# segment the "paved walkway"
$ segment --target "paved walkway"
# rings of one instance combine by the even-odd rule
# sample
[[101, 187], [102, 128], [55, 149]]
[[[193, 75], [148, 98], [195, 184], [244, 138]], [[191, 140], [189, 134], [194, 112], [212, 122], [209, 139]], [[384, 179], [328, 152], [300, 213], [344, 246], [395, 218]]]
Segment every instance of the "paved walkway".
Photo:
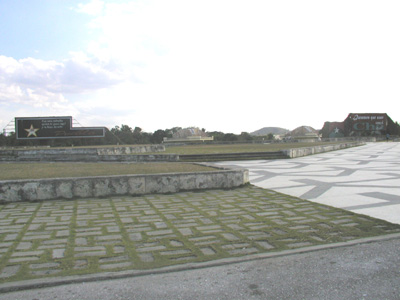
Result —
[[342, 208], [356, 213], [363, 214], [400, 224], [400, 143], [392, 142], [384, 143], [371, 143], [364, 146], [293, 159], [264, 161], [229, 162], [219, 163], [221, 165], [233, 165], [248, 168], [250, 172], [250, 182], [260, 187], [270, 189], [294, 196], [335, 207]]
[[16, 282], [18, 286], [64, 282], [73, 280], [81, 282], [94, 274], [96, 278], [104, 278], [110, 271], [121, 272], [125, 275], [138, 275], [147, 270], [158, 270], [164, 267], [186, 268], [199, 264], [203, 266], [226, 263], [226, 259], [240, 260], [275, 252], [295, 250], [382, 235], [400, 233], [400, 226], [350, 213], [341, 210], [252, 186], [230, 190], [215, 190], [165, 195], [147, 195], [139, 197], [119, 197], [99, 199], [80, 199], [68, 201], [49, 201], [33, 203], [20, 203], [0, 205], [0, 292], [6, 290]]
[[280, 300], [284, 299], [297, 300], [399, 300], [400, 290], [400, 261], [398, 257], [398, 249], [400, 249], [400, 239], [395, 239], [360, 244], [349, 247], [342, 247], [255, 260], [232, 264], [226, 264], [208, 268], [190, 269], [183, 272], [169, 272], [116, 280], [105, 280], [94, 282], [83, 282], [39, 289], [13, 292], [0, 295], [1, 300], [58, 300], [62, 299], [97, 300], [197, 300], [211, 299], [226, 300]]

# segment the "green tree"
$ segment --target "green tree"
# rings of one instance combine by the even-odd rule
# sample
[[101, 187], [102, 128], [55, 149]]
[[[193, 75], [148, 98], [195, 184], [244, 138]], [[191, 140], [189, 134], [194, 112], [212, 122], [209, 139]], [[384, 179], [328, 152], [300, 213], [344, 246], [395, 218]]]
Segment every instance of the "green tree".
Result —
[[172, 137], [172, 134], [168, 134], [166, 130], [162, 130], [160, 129], [156, 131], [152, 134], [151, 141], [151, 143], [159, 144], [163, 142], [164, 137]]
[[0, 134], [0, 146], [5, 147], [3, 146], [7, 146], [7, 138], [4, 134]]
[[232, 133], [227, 133], [226, 135], [225, 133], [223, 140], [226, 141], [236, 141], [238, 140], [238, 136]]
[[132, 128], [127, 125], [122, 124], [121, 127], [117, 126], [116, 126], [111, 130], [114, 135], [117, 136], [120, 141], [124, 144], [133, 144], [134, 141], [133, 136]]
[[133, 131], [133, 134], [134, 144], [146, 144], [150, 142], [149, 139], [149, 134], [146, 133], [142, 131], [143, 130], [139, 127], [135, 127]]
[[213, 136], [214, 137], [214, 141], [224, 141], [224, 136], [226, 135], [222, 132], [217, 131], [213, 131], [211, 132], [207, 132], [208, 137], [209, 136]]
[[248, 142], [253, 140], [253, 137], [247, 132], [243, 132], [238, 136], [238, 140], [244, 142]]

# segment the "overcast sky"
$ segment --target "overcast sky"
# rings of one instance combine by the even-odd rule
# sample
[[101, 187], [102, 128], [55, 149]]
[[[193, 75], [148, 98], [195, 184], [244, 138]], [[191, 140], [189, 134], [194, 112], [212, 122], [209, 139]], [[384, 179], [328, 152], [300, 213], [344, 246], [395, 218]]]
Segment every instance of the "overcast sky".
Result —
[[139, 0], [135, 1], [121, 0], [0, 0], [0, 130], [16, 117], [45, 116], [71, 116], [83, 126], [106, 126], [110, 128], [123, 124], [140, 127], [147, 132], [174, 127], [196, 126], [207, 130], [237, 133], [254, 131], [264, 127], [275, 126], [292, 130], [305, 124], [319, 130], [325, 121], [343, 121], [349, 113], [387, 113], [395, 121], [400, 121], [400, 1], [308, 0]]

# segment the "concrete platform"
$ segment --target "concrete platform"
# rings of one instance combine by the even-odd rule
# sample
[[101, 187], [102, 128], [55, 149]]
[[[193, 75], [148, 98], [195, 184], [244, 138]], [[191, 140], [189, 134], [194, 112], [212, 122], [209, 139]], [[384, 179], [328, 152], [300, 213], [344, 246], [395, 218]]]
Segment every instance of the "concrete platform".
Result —
[[392, 142], [383, 142], [379, 143], [370, 143], [364, 146], [357, 147], [289, 160], [224, 162], [217, 165], [230, 166], [237, 166], [249, 169], [250, 182], [257, 186], [269, 189], [315, 202], [339, 208], [385, 220], [394, 223], [400, 224], [400, 143]]

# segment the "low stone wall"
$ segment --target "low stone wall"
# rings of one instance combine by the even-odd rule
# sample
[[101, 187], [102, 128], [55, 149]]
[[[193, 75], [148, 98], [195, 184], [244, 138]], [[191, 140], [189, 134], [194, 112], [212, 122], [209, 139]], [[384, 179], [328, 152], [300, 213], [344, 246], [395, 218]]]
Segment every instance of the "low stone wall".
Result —
[[165, 146], [163, 145], [157, 144], [159, 145], [145, 145], [118, 147], [111, 147], [97, 148], [97, 154], [100, 155], [124, 155], [136, 153], [160, 152], [166, 151], [165, 150]]
[[287, 149], [281, 151], [288, 157], [293, 158], [305, 156], [321, 153], [338, 150], [353, 147], [364, 145], [366, 144], [363, 142], [355, 141], [357, 142], [351, 142], [338, 144], [330, 145], [324, 145], [309, 147]]
[[101, 197], [131, 195], [158, 194], [163, 193], [173, 193], [182, 191], [237, 187], [245, 184], [249, 182], [248, 170], [242, 169], [236, 169], [216, 168], [216, 171], [193, 173], [175, 173], [143, 175], [105, 176], [95, 177], [73, 178], [42, 179], [38, 180], [22, 180], [0, 181], [0, 202], [4, 203], [24, 201], [34, 201], [63, 199]]
[[0, 150], [0, 161], [87, 161], [128, 161], [135, 162], [158, 161], [179, 161], [179, 155], [169, 154], [161, 154], [147, 155], [141, 153], [156, 152], [160, 152], [165, 151], [165, 145], [142, 145], [138, 146], [116, 147], [92, 148], [64, 148], [60, 149], [54, 148], [21, 150], [17, 149]]

